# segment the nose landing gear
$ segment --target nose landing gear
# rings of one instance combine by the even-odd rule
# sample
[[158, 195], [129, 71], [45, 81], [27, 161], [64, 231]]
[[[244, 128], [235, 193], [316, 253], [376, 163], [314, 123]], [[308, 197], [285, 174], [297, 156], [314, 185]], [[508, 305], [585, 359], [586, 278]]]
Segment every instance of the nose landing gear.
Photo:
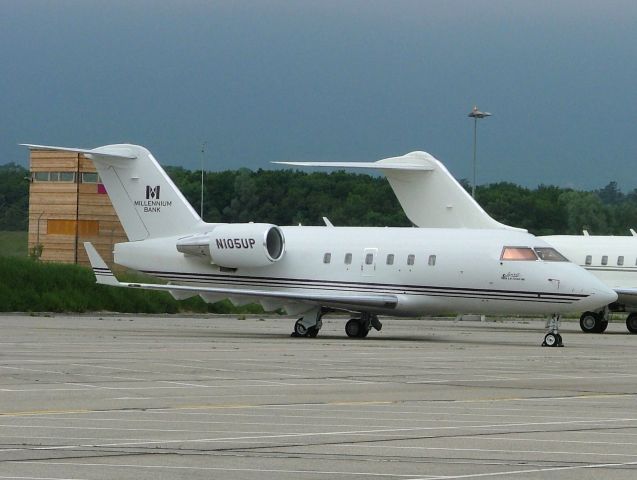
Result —
[[561, 317], [557, 314], [553, 314], [547, 322], [546, 326], [547, 332], [544, 338], [542, 345], [544, 347], [564, 347], [561, 335], [559, 333], [559, 328]]

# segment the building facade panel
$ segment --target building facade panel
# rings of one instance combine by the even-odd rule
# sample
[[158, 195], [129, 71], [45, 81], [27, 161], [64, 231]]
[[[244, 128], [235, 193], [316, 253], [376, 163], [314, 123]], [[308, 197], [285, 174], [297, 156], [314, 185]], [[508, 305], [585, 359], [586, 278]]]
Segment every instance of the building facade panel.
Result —
[[38, 256], [43, 261], [47, 261], [89, 264], [83, 245], [83, 241], [91, 241], [106, 261], [112, 263], [113, 244], [128, 240], [103, 186], [99, 182], [99, 178], [91, 161], [80, 154], [42, 150], [32, 150], [30, 158], [31, 178], [29, 204], [29, 251]]

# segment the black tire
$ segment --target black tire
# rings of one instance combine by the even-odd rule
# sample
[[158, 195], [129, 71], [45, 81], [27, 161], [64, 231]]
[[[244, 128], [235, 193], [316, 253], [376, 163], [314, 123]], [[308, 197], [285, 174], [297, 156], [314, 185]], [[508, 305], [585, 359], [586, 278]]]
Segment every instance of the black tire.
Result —
[[558, 334], [555, 334], [557, 341], [557, 346], [563, 346], [563, 342], [561, 334], [557, 333]]
[[298, 336], [302, 337], [308, 335], [309, 329], [302, 324], [302, 319], [298, 319], [294, 326], [294, 333]]
[[600, 326], [600, 332], [598, 333], [604, 333], [608, 326], [608, 320], [602, 320]]
[[308, 329], [307, 336], [311, 338], [316, 338], [319, 332], [319, 329], [316, 327], [311, 327]]
[[637, 313], [635, 312], [634, 312], [629, 314], [626, 320], [626, 326], [629, 332], [632, 333], [637, 333]]
[[353, 338], [359, 337], [360, 333], [363, 329], [361, 323], [358, 319], [350, 319], [345, 326], [345, 331], [348, 337]]
[[555, 334], [549, 333], [545, 335], [544, 339], [543, 346], [554, 347], [558, 345], [558, 340]]
[[360, 338], [364, 338], [368, 336], [369, 330], [367, 330], [361, 326], [361, 328], [358, 337]]
[[582, 314], [580, 318], [580, 327], [583, 332], [588, 333], [601, 333], [601, 324], [602, 320], [601, 316], [593, 312], [587, 311]]

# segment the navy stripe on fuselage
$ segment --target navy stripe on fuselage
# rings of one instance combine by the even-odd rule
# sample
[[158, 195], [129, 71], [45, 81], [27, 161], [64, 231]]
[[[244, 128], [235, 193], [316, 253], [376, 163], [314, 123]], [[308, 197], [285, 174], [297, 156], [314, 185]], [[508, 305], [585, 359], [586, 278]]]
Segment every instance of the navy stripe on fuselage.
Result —
[[172, 281], [195, 284], [246, 286], [280, 287], [300, 289], [321, 290], [341, 290], [369, 293], [406, 294], [424, 296], [441, 296], [463, 298], [487, 298], [498, 300], [532, 301], [546, 303], [570, 303], [589, 296], [584, 294], [565, 294], [554, 292], [520, 291], [510, 290], [488, 289], [395, 284], [388, 284], [361, 282], [341, 282], [337, 281], [247, 276], [237, 276], [214, 274], [156, 271], [145, 270], [144, 273]]

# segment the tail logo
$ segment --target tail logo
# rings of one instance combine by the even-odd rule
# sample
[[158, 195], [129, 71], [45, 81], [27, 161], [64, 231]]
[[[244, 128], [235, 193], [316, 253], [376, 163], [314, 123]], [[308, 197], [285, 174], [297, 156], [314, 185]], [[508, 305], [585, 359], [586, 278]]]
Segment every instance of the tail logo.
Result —
[[143, 213], [160, 213], [162, 207], [172, 207], [172, 200], [160, 200], [160, 186], [158, 185], [154, 187], [147, 185], [145, 192], [145, 200], [135, 200], [133, 204], [137, 207], [143, 207]]
[[154, 187], [154, 188], [150, 186], [146, 186], [146, 200], [154, 199], [159, 200], [160, 198], [160, 187], [159, 185]]

